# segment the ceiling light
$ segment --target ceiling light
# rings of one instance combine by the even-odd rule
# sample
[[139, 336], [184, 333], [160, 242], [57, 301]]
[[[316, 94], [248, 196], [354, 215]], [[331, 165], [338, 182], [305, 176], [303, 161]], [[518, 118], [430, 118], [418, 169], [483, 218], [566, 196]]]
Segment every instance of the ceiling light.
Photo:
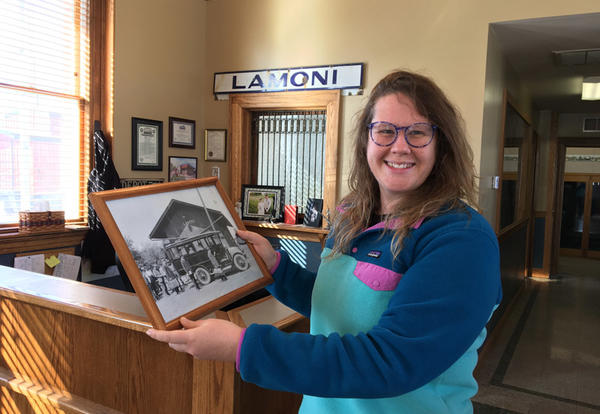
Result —
[[582, 100], [600, 100], [600, 76], [596, 76], [594, 77], [587, 77], [583, 79], [582, 88]]

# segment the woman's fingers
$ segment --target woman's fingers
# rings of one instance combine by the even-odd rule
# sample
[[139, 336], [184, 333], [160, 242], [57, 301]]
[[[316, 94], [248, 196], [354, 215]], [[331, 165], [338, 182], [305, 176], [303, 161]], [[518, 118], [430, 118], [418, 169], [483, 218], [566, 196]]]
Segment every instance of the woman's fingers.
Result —
[[248, 231], [241, 230], [237, 229], [237, 234], [243, 239], [252, 244], [256, 251], [264, 261], [268, 269], [270, 270], [274, 267], [278, 260], [278, 256], [268, 240], [264, 237], [256, 233]]

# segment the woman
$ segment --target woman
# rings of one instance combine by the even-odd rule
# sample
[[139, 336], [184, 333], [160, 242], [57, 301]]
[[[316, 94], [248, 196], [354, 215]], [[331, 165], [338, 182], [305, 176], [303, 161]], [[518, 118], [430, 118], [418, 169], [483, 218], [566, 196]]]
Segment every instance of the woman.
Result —
[[478, 388], [472, 373], [477, 361], [477, 351], [485, 337], [485, 325], [501, 298], [497, 238], [485, 219], [464, 202], [475, 204], [475, 179], [471, 151], [466, 140], [459, 114], [440, 89], [427, 77], [399, 70], [387, 76], [375, 86], [359, 120], [355, 142], [355, 158], [350, 177], [350, 193], [342, 202], [322, 255], [323, 259], [316, 276], [293, 263], [285, 252], [275, 252], [263, 237], [240, 230], [240, 236], [253, 244], [272, 272], [275, 282], [268, 289], [279, 300], [311, 318], [311, 334], [285, 334], [270, 326], [252, 325], [244, 331], [230, 323], [222, 321], [183, 321], [184, 331], [170, 332], [149, 330], [150, 337], [167, 342], [175, 349], [205, 359], [235, 360], [242, 378], [263, 387], [305, 394], [300, 413], [472, 413], [471, 398]]

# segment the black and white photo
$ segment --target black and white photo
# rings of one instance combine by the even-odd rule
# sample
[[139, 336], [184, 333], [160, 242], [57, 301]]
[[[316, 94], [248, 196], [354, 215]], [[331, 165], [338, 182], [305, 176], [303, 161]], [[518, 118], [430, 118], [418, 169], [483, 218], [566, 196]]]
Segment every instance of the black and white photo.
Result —
[[[241, 221], [231, 213], [229, 201], [225, 202], [217, 180], [211, 177], [206, 179], [149, 186], [147, 191], [135, 193], [136, 189], [114, 190], [107, 197], [100, 193], [93, 193], [90, 197], [122, 261], [135, 289], [146, 308], [156, 308], [167, 328], [177, 325], [180, 316], [200, 316], [227, 304], [264, 285], [270, 276], [264, 267], [264, 263], [257, 261], [251, 248], [236, 235], [236, 230], [242, 226]], [[209, 181], [211, 185], [192, 185], [196, 183]], [[123, 191], [131, 191], [125, 196], [121, 196]], [[132, 260], [126, 263], [129, 256]]]

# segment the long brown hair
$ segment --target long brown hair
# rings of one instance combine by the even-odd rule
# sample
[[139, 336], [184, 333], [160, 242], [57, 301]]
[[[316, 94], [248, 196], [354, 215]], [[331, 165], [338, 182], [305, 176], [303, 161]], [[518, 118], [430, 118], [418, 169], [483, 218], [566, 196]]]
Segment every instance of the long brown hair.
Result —
[[[475, 207], [477, 205], [475, 175], [472, 152], [465, 135], [462, 117], [457, 109], [447, 98], [441, 89], [430, 79], [422, 75], [406, 71], [395, 71], [378, 82], [371, 92], [367, 103], [359, 116], [355, 130], [354, 153], [354, 162], [351, 168], [349, 180], [350, 193], [340, 202], [342, 207], [336, 215], [334, 223], [334, 244], [332, 255], [347, 252], [353, 239], [368, 226], [371, 217], [381, 211], [379, 185], [369, 168], [366, 153], [369, 138], [367, 125], [372, 121], [375, 104], [382, 97], [400, 92], [412, 100], [419, 114], [438, 127], [436, 138], [436, 157], [435, 164], [430, 174], [420, 187], [409, 194], [393, 207], [393, 211], [386, 219], [386, 228], [394, 233], [391, 249], [395, 258], [399, 254], [403, 240], [412, 226], [421, 218], [434, 216], [451, 209], [460, 208], [462, 200]], [[394, 229], [390, 228], [394, 219]]]

